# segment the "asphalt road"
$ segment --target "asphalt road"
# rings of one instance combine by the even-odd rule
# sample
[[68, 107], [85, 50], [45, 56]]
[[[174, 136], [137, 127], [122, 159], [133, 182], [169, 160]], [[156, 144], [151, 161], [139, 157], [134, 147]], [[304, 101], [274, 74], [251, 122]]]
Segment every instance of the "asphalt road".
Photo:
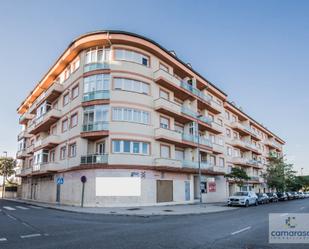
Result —
[[264, 205], [256, 207], [244, 208], [229, 211], [199, 215], [175, 216], [136, 217], [128, 216], [109, 216], [105, 215], [73, 213], [36, 207], [5, 200], [0, 200], [0, 249], [51, 249], [63, 249], [92, 249], [96, 248], [121, 249], [125, 248], [140, 249], [163, 249], [190, 248], [194, 249], [205, 248], [232, 249], [236, 248], [251, 249], [262, 249], [275, 248], [296, 249], [309, 248], [309, 244], [268, 244], [268, 214], [272, 212], [285, 213], [309, 213], [309, 199], [305, 199]]

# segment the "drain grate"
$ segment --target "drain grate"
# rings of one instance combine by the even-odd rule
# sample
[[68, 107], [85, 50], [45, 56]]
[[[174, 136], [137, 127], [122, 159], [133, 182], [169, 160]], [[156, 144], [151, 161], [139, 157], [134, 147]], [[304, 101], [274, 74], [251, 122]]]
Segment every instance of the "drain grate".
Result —
[[173, 212], [173, 210], [172, 210], [166, 209], [168, 210], [162, 210], [165, 212]]
[[126, 210], [131, 211], [142, 210], [140, 208], [130, 208]]

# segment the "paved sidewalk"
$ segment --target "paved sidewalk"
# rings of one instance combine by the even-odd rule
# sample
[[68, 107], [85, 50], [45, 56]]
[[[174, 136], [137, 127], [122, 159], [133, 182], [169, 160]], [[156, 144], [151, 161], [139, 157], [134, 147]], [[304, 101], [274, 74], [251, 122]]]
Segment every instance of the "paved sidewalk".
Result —
[[176, 205], [154, 206], [128, 207], [84, 207], [84, 208], [72, 206], [51, 204], [44, 203], [33, 201], [24, 200], [16, 199], [5, 199], [7, 200], [38, 206], [47, 208], [54, 209], [71, 212], [84, 213], [92, 214], [119, 215], [147, 216], [170, 215], [181, 215], [202, 214], [218, 212], [227, 211], [237, 209], [237, 207], [226, 207], [225, 203], [205, 204], [196, 204]]

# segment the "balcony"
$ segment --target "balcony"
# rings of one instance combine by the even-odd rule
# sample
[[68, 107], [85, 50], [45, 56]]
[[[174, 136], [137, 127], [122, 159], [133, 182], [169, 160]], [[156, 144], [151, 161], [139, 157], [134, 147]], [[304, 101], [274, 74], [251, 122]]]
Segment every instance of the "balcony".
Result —
[[18, 140], [20, 140], [24, 138], [30, 138], [31, 136], [28, 132], [27, 130], [25, 130], [21, 131], [18, 135]]
[[22, 114], [19, 119], [19, 124], [24, 124], [24, 125], [30, 120], [34, 118], [36, 116], [33, 114], [29, 114], [31, 113], [27, 112], [23, 114]]
[[217, 134], [221, 134], [225, 132], [225, 131], [224, 127], [219, 124], [215, 122], [212, 122], [211, 124], [211, 128], [208, 129], [212, 131], [210, 132]]
[[182, 161], [174, 159], [166, 158], [156, 158], [154, 161], [155, 166], [160, 167], [164, 167], [181, 168], [182, 166]]
[[265, 145], [266, 145], [272, 149], [282, 150], [281, 149], [281, 145], [273, 139], [267, 139], [265, 140], [264, 141]]
[[85, 65], [84, 67], [84, 71], [85, 73], [90, 71], [99, 70], [106, 69], [110, 69], [110, 66], [108, 62], [97, 62], [93, 63], [90, 63]]
[[26, 147], [26, 152], [28, 155], [33, 154], [34, 146], [34, 144], [30, 145]]
[[155, 139], [159, 141], [166, 142], [174, 144], [178, 144], [182, 142], [182, 134], [176, 131], [168, 129], [162, 128], [159, 128], [155, 129]]
[[49, 173], [56, 172], [59, 170], [65, 169], [66, 165], [66, 164], [57, 163], [53, 162], [41, 162], [43, 163], [38, 163], [33, 165], [32, 168], [32, 173], [33, 175], [37, 174], [46, 173], [51, 172]]
[[253, 152], [260, 155], [261, 153], [259, 149], [253, 144], [249, 142], [238, 139], [233, 139], [232, 142], [233, 146], [238, 148], [242, 150], [248, 151], [252, 151]]
[[37, 141], [34, 144], [34, 148], [37, 149], [51, 149], [57, 146], [61, 141], [60, 136], [56, 135], [49, 135], [47, 137]]
[[201, 115], [195, 112], [189, 108], [182, 106], [181, 108], [181, 112], [186, 115], [193, 118], [198, 120], [202, 130], [205, 129], [205, 125], [207, 129], [210, 129], [212, 126], [212, 119], [206, 116]]
[[[218, 166], [205, 161], [201, 161], [200, 164], [201, 169], [204, 170], [213, 171], [214, 173], [218, 173], [225, 174], [227, 171], [225, 167]], [[192, 161], [183, 161], [183, 167], [185, 168], [189, 168], [198, 169], [199, 167], [199, 166], [198, 162]]]
[[212, 149], [214, 154], [223, 154], [225, 153], [225, 149], [223, 145], [215, 144], [217, 143], [212, 143]]
[[108, 161], [108, 154], [89, 154], [91, 155], [81, 156], [81, 164], [106, 164]]
[[154, 109], [159, 112], [173, 117], [181, 117], [181, 105], [180, 105], [175, 102], [173, 102], [163, 98], [159, 98], [154, 101]]
[[99, 121], [97, 122], [90, 123], [88, 124], [84, 124], [82, 127], [81, 137], [84, 138], [95, 140], [99, 138], [105, 137], [108, 136], [108, 126], [109, 126], [108, 122], [104, 121]]
[[84, 93], [83, 98], [83, 102], [91, 101], [93, 100], [106, 99], [110, 99], [110, 94], [109, 90], [103, 90], [99, 91], [95, 91], [86, 93]]
[[158, 84], [173, 91], [175, 91], [179, 90], [180, 86], [180, 80], [171, 74], [165, 71], [165, 70], [160, 69], [154, 72], [154, 81]]
[[236, 165], [248, 166], [249, 167], [262, 168], [263, 166], [261, 162], [261, 161], [256, 160], [247, 158], [238, 157], [234, 157], [233, 159], [232, 157], [232, 162]]
[[27, 157], [28, 156], [26, 150], [27, 149], [23, 149], [18, 151], [17, 150], [16, 157], [18, 159], [23, 159]]
[[45, 132], [49, 130], [51, 125], [58, 121], [61, 117], [61, 111], [56, 109], [51, 109], [45, 113], [41, 116], [35, 119], [32, 123], [28, 128], [28, 132], [31, 134], [37, 134], [37, 133], [45, 131]]
[[45, 101], [45, 100], [51, 103], [53, 102], [62, 94], [64, 90], [64, 86], [61, 84], [57, 82], [54, 82], [43, 94], [42, 100], [39, 102]]
[[182, 139], [183, 141], [187, 141], [193, 143], [195, 148], [196, 147], [197, 147], [199, 142], [201, 147], [204, 146], [211, 148], [212, 148], [212, 144], [213, 145], [210, 139], [206, 139], [206, 138], [200, 136], [200, 137], [189, 134], [182, 134]]
[[24, 168], [20, 169], [20, 173], [18, 175], [16, 171], [16, 176], [26, 176], [32, 173], [32, 167], [27, 167], [29, 168]]
[[234, 130], [238, 131], [240, 135], [245, 136], [251, 135], [254, 140], [261, 141], [261, 139], [260, 135], [256, 132], [248, 125], [237, 122], [232, 122], [231, 125]]

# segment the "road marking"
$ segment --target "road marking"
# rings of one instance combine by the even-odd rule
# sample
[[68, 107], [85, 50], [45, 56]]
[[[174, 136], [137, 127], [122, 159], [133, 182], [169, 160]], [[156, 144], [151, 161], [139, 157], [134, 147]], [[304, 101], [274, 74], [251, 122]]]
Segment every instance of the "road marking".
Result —
[[32, 228], [30, 225], [24, 222], [22, 222], [22, 224], [30, 228]]
[[12, 210], [16, 210], [16, 209], [9, 206], [3, 206], [4, 209], [14, 211]]
[[8, 217], [14, 220], [18, 220], [16, 218], [8, 214], [7, 215]]
[[30, 208], [28, 208], [21, 206], [16, 206], [16, 208], [24, 210], [28, 210]]
[[36, 209], [41, 209], [43, 208], [36, 206], [32, 206], [32, 205], [29, 207]]
[[231, 235], [234, 235], [245, 231], [251, 229], [251, 226], [247, 226], [249, 227], [246, 227], [242, 229], [231, 233]]
[[30, 234], [26, 235], [21, 235], [20, 237], [21, 239], [28, 238], [38, 237], [42, 235], [40, 234]]
[[300, 210], [306, 209], [305, 208], [305, 207], [301, 207]]
[[7, 239], [5, 238], [0, 238], [0, 242], [3, 241], [7, 241]]
[[280, 214], [281, 217], [289, 215], [287, 214], [289, 213], [287, 213]]

